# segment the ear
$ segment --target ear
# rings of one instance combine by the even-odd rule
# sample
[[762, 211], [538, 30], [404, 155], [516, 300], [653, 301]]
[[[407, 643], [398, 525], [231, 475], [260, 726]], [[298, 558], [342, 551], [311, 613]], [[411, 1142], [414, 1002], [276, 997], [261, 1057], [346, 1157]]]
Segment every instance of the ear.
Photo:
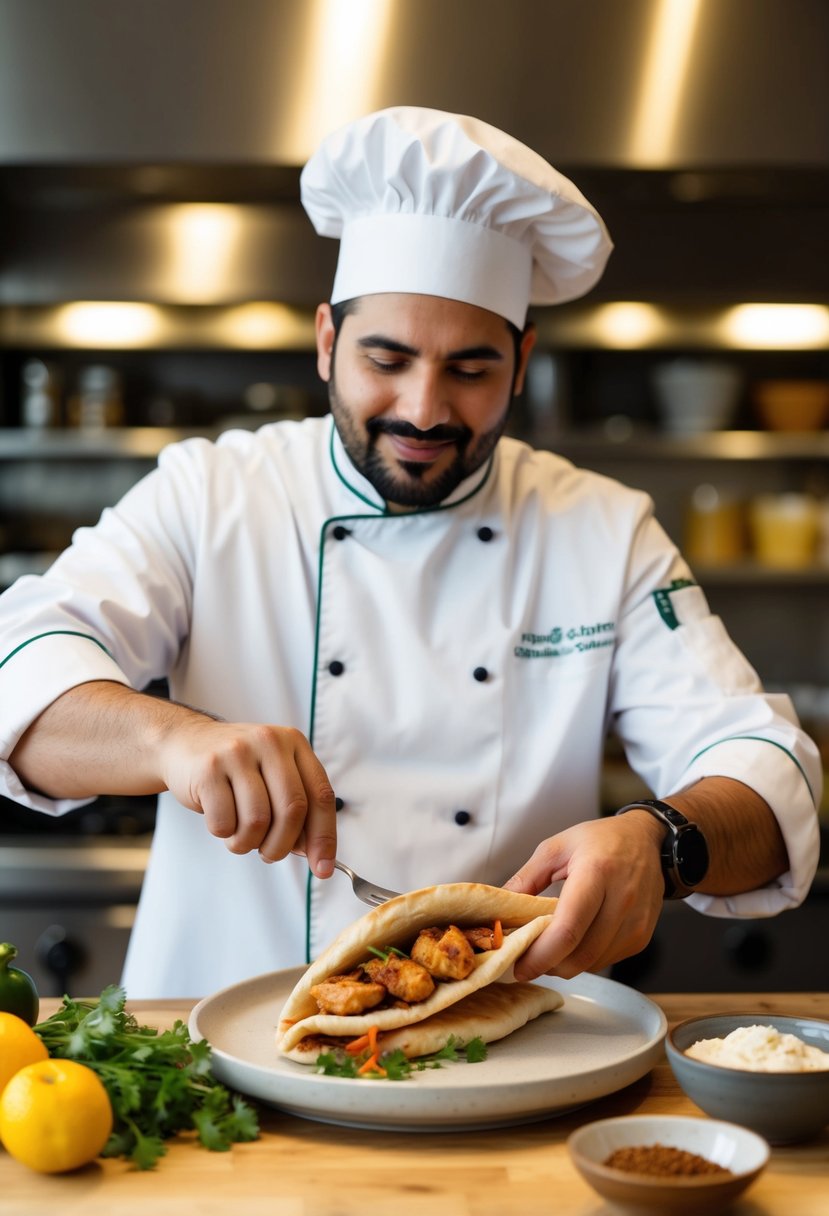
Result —
[[329, 303], [323, 303], [318, 306], [315, 318], [315, 329], [317, 352], [317, 365], [318, 373], [323, 381], [328, 382], [330, 378], [332, 353], [336, 336]]
[[534, 323], [530, 322], [525, 329], [520, 343], [518, 367], [516, 371], [514, 394], [516, 397], [522, 392], [529, 358], [537, 339], [537, 333]]

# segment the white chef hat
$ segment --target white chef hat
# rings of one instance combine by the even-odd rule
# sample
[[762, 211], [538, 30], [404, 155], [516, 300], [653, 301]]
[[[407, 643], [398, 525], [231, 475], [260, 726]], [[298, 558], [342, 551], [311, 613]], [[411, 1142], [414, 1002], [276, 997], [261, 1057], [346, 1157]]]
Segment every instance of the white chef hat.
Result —
[[300, 175], [302, 201], [318, 234], [342, 239], [331, 303], [367, 294], [401, 292], [436, 295], [475, 304], [501, 315], [522, 329], [529, 304], [555, 304], [589, 292], [601, 276], [613, 245], [600, 216], [574, 185], [529, 148], [503, 132], [474, 118], [417, 107], [395, 107], [364, 116], [327, 136]]

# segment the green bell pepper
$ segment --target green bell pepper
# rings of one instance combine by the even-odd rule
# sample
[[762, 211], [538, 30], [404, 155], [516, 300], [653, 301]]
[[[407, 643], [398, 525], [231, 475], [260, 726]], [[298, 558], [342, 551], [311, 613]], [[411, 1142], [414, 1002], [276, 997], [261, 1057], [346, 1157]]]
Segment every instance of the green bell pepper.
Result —
[[33, 1027], [37, 1022], [39, 1010], [39, 998], [35, 982], [27, 972], [11, 965], [18, 954], [17, 948], [9, 943], [1, 943], [0, 948], [0, 1010], [14, 1014]]

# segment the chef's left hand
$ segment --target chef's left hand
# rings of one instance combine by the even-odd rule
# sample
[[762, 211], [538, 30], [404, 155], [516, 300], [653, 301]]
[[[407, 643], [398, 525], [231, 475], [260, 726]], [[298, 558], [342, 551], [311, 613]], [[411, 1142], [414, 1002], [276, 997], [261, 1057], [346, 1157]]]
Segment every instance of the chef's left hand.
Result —
[[625, 815], [584, 822], [543, 841], [529, 859], [505, 885], [507, 889], [537, 895], [552, 883], [564, 880], [553, 921], [515, 964], [515, 979], [529, 981], [545, 973], [570, 979], [584, 971], [599, 971], [642, 950], [650, 940], [662, 908], [664, 885], [659, 856], [663, 827], [646, 812], [632, 811]]

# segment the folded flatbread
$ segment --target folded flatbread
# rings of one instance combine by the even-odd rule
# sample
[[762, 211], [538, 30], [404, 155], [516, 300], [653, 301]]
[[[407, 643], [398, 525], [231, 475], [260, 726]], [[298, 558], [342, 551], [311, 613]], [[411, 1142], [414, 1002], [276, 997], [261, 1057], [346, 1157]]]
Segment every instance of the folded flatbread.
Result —
[[[380, 1050], [402, 1049], [409, 1058], [439, 1050], [451, 1036], [461, 1046], [477, 1036], [488, 1042], [505, 1036], [539, 1014], [557, 1008], [563, 1000], [555, 990], [532, 984], [497, 982], [511, 977], [512, 965], [551, 922], [557, 902], [555, 898], [531, 896], [477, 883], [456, 883], [426, 888], [401, 895], [376, 908], [346, 928], [305, 972], [282, 1008], [276, 1041], [281, 1054], [310, 1065], [332, 1040], [342, 1040], [343, 1045], [377, 1027]], [[500, 921], [505, 934], [502, 946], [474, 955], [474, 968], [465, 979], [438, 983], [430, 996], [416, 1003], [385, 1006], [358, 1014], [342, 1015], [321, 1012], [310, 989], [330, 977], [350, 972], [370, 957], [370, 949], [408, 948], [421, 930], [435, 926], [474, 927]]]

